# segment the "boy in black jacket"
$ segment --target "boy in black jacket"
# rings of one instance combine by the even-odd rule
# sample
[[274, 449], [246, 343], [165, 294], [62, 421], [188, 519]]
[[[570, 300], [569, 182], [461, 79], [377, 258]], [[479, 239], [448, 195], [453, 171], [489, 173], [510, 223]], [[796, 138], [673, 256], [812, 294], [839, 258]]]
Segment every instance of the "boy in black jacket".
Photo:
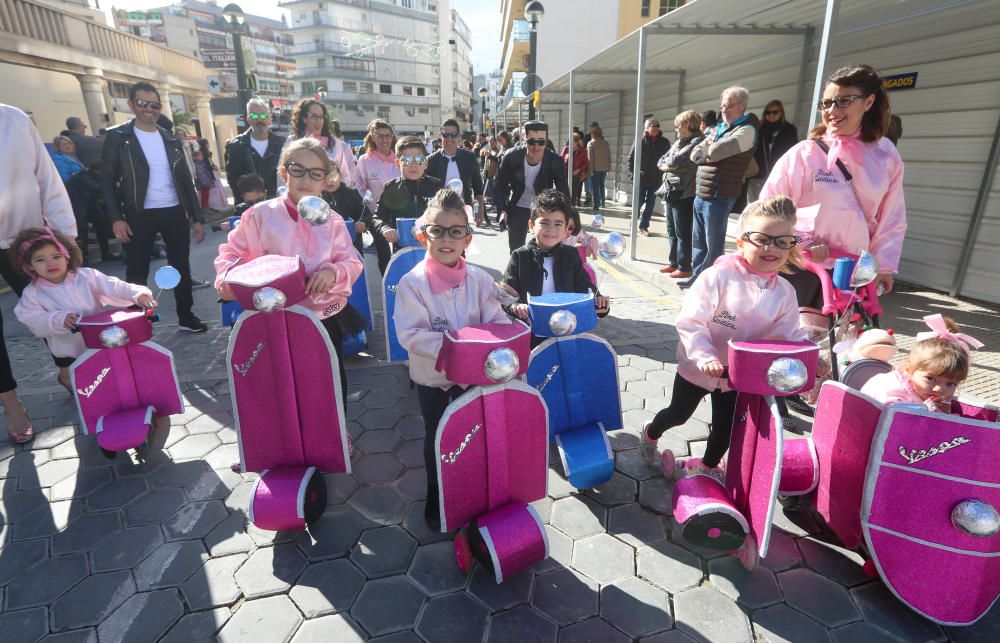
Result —
[[426, 208], [427, 202], [443, 187], [443, 183], [435, 177], [424, 175], [427, 168], [427, 153], [421, 138], [414, 136], [407, 136], [397, 141], [396, 154], [402, 176], [386, 183], [377, 205], [373, 218], [374, 228], [391, 244], [394, 253], [398, 239], [396, 224], [397, 218], [419, 218]]
[[[522, 319], [528, 320], [527, 295], [537, 296], [553, 292], [594, 293], [598, 316], [602, 317], [608, 314], [610, 306], [608, 297], [598, 294], [597, 288], [584, 268], [577, 249], [562, 243], [569, 233], [568, 223], [572, 220], [573, 207], [563, 193], [555, 189], [546, 189], [536, 196], [531, 203], [529, 230], [533, 238], [512, 253], [503, 281], [519, 294], [519, 302], [511, 306], [510, 313]], [[532, 347], [542, 340], [533, 336]]]

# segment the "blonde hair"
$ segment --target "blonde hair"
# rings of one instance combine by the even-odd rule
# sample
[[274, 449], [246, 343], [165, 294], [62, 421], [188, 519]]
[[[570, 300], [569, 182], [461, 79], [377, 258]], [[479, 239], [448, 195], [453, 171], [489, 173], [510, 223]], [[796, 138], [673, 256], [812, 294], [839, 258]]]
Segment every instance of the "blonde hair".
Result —
[[313, 153], [316, 157], [322, 161], [328, 176], [335, 175], [340, 177], [339, 167], [327, 154], [325, 148], [315, 139], [311, 137], [304, 137], [295, 140], [288, 144], [284, 149], [281, 154], [279, 162], [279, 168], [284, 168], [293, 154], [302, 151]]
[[682, 126], [686, 127], [692, 134], [699, 132], [700, 128], [701, 118], [700, 114], [694, 110], [687, 110], [677, 115], [674, 119], [674, 125], [678, 128]]
[[[918, 341], [912, 347], [907, 360], [907, 367], [910, 373], [920, 369], [955, 380], [962, 381], [967, 379], [971, 364], [969, 349], [963, 342], [939, 337], [933, 337]], [[958, 325], [950, 317], [943, 317], [945, 324], [950, 333], [956, 333], [959, 329]]]
[[462, 216], [468, 223], [468, 215], [465, 209], [465, 203], [461, 195], [449, 188], [442, 188], [428, 201], [425, 212], [425, 218], [429, 218], [433, 214], [435, 215], [442, 212], [447, 212], [456, 214]]
[[[794, 227], [796, 220], [796, 208], [793, 201], [788, 196], [778, 195], [751, 204], [744, 212], [740, 218], [739, 227], [741, 235], [746, 232], [750, 231], [748, 221], [753, 218], [785, 222]], [[790, 251], [786, 264], [778, 270], [787, 273], [789, 264], [802, 268], [802, 257], [797, 247], [793, 247]]]
[[75, 143], [69, 137], [62, 135], [57, 135], [53, 140], [53, 145], [54, 151], [58, 153], [62, 153], [60, 149], [60, 144], [64, 141], [68, 142], [72, 149], [71, 155], [76, 153]]

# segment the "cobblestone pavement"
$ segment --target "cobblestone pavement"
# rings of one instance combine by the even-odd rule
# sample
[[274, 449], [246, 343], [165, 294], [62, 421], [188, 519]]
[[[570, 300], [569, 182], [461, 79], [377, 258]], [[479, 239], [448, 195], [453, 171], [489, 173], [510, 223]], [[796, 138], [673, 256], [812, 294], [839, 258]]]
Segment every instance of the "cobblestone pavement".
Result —
[[[467, 577], [454, 564], [450, 537], [429, 532], [423, 521], [425, 481], [422, 459], [423, 426], [405, 368], [368, 358], [351, 361], [347, 411], [355, 448], [353, 475], [326, 475], [330, 499], [327, 511], [306, 533], [271, 533], [248, 526], [246, 512], [254, 475], [237, 475], [228, 468], [238, 453], [223, 358], [228, 331], [214, 324], [207, 335], [180, 337], [168, 323], [156, 329], [156, 340], [175, 351], [188, 408], [150, 448], [131, 458], [105, 459], [92, 438], [77, 435], [75, 405], [52, 381], [51, 365], [37, 340], [16, 337], [9, 342], [25, 403], [40, 433], [28, 447], [0, 443], [0, 480], [4, 486], [0, 516], [0, 638], [4, 641], [203, 641], [358, 641], [630, 641], [999, 641], [1000, 607], [972, 628], [940, 628], [901, 606], [880, 582], [863, 576], [858, 555], [827, 543], [807, 516], [793, 520], [778, 511], [770, 555], [750, 574], [730, 555], [695, 550], [680, 540], [670, 515], [672, 484], [638, 458], [638, 428], [665, 404], [674, 371], [675, 333], [671, 322], [680, 298], [612, 267], [601, 285], [615, 298], [614, 311], [600, 329], [618, 351], [626, 428], [612, 435], [617, 470], [609, 483], [579, 493], [565, 482], [555, 450], [550, 464], [549, 497], [534, 504], [546, 524], [551, 557], [498, 586], [479, 566]], [[660, 446], [699, 455], [708, 433], [709, 409], [703, 405], [691, 422], [666, 434]], [[505, 239], [481, 234], [482, 256], [475, 260], [499, 268]]]

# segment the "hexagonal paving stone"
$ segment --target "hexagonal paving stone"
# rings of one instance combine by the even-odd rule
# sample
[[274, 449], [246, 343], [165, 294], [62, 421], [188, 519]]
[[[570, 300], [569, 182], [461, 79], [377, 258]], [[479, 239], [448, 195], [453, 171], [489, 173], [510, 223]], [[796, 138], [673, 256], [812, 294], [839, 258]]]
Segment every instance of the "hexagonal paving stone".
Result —
[[364, 520], [347, 507], [332, 507], [323, 514], [320, 519], [311, 525], [307, 531], [302, 532], [296, 540], [297, 545], [309, 561], [314, 561], [337, 557], [345, 555], [349, 552], [362, 532]]
[[184, 504], [185, 498], [182, 491], [176, 488], [167, 488], [152, 491], [137, 498], [125, 508], [125, 521], [127, 526], [150, 525], [159, 524], [176, 511]]
[[367, 582], [363, 587], [350, 613], [353, 618], [373, 636], [413, 627], [416, 621], [419, 610], [424, 601], [424, 595], [406, 576], [395, 576]]
[[648, 580], [669, 592], [674, 593], [699, 584], [703, 577], [700, 560], [697, 556], [669, 542], [663, 542], [639, 549], [636, 556], [637, 566], [637, 575]]
[[664, 396], [664, 386], [655, 382], [643, 381], [638, 381], [628, 382], [626, 386], [626, 391], [634, 394], [644, 399], [649, 398], [659, 398]]
[[396, 490], [389, 486], [379, 485], [381, 486], [364, 486], [358, 489], [350, 498], [349, 505], [355, 509], [368, 519], [384, 524], [396, 524], [401, 521], [405, 513], [407, 503]]
[[968, 626], [946, 627], [946, 632], [954, 643], [978, 643], [979, 641], [1000, 639], [1000, 609], [994, 608], [990, 610], [974, 624]]
[[576, 538], [582, 538], [604, 532], [606, 521], [606, 509], [599, 503], [589, 498], [576, 496], [558, 500], [553, 503], [551, 524], [571, 537]]
[[903, 641], [940, 641], [946, 638], [939, 626], [914, 612], [902, 603], [880, 582], [873, 582], [851, 589], [850, 593], [860, 609], [865, 621], [882, 630], [889, 632]]
[[234, 425], [234, 421], [232, 415], [227, 413], [219, 413], [217, 412], [211, 415], [204, 414], [185, 424], [185, 427], [190, 434], [198, 434], [217, 433], [225, 427], [229, 427]]
[[574, 568], [603, 584], [634, 574], [634, 559], [635, 549], [606, 534], [599, 534], [574, 542], [573, 563]]
[[658, 466], [647, 463], [642, 457], [639, 449], [629, 449], [620, 451], [615, 454], [616, 464], [616, 469], [633, 480], [641, 481], [661, 477], [662, 475]]
[[246, 532], [247, 519], [243, 513], [232, 513], [218, 525], [204, 538], [204, 542], [210, 553], [214, 557], [237, 553], [248, 552], [253, 546], [252, 540]]
[[41, 639], [41, 643], [98, 643], [97, 632], [95, 628], [85, 628], [57, 634], [51, 634]]
[[403, 467], [393, 454], [380, 453], [363, 457], [352, 466], [353, 474], [361, 484], [369, 484], [393, 481]]
[[850, 598], [846, 589], [830, 580], [819, 575], [810, 569], [798, 568], [778, 574], [778, 580], [788, 604], [830, 627], [840, 626], [860, 619], [860, 615]]
[[613, 627], [606, 621], [598, 617], [594, 617], [564, 628], [559, 633], [559, 643], [628, 643], [633, 639]]
[[369, 410], [362, 414], [357, 420], [365, 430], [389, 429], [393, 428], [403, 415], [396, 408], [382, 408]]
[[[406, 467], [424, 467], [423, 444], [422, 440], [410, 440], [405, 442], [397, 449], [396, 454], [398, 460]], [[423, 427], [421, 422], [421, 434], [423, 431]]]
[[215, 527], [229, 516], [222, 500], [211, 500], [187, 503], [162, 524], [168, 540], [199, 538], [207, 536]]
[[415, 631], [429, 641], [469, 641], [481, 639], [489, 614], [488, 610], [464, 593], [456, 593], [449, 595], [431, 599], [422, 612]]
[[90, 552], [100, 543], [118, 532], [121, 527], [121, 522], [118, 512], [87, 513], [75, 519], [64, 530], [52, 536], [52, 553], [57, 556], [62, 554], [74, 552]]
[[234, 577], [237, 570], [247, 558], [243, 553], [209, 560], [180, 587], [191, 610], [201, 610], [216, 607], [232, 605], [239, 599], [242, 593]]
[[51, 487], [49, 493], [49, 500], [53, 502], [57, 501], [82, 498], [87, 496], [111, 481], [112, 477], [110, 466], [100, 468], [92, 468], [78, 469], [76, 473], [58, 482]]
[[736, 556], [727, 556], [709, 561], [710, 582], [719, 590], [749, 609], [756, 609], [783, 602], [783, 595], [773, 572], [760, 564], [753, 572], [747, 571]]
[[351, 553], [350, 560], [370, 578], [376, 578], [405, 572], [410, 561], [411, 556], [417, 545], [416, 541], [400, 527], [395, 526], [364, 531]]
[[451, 534], [431, 530], [424, 517], [425, 501], [419, 501], [411, 504], [405, 515], [402, 525], [421, 545], [452, 540]]
[[[890, 636], [867, 623], [860, 622], [847, 625], [828, 632], [830, 637], [835, 643], [856, 643], [860, 642], [869, 643], [898, 643], [899, 639]], [[969, 643], [985, 640], [992, 640], [996, 639], [996, 632], [992, 638], [975, 638], [969, 639]], [[956, 642], [962, 639], [953, 638]]]
[[34, 450], [49, 449], [57, 446], [75, 437], [76, 433], [76, 428], [72, 425], [65, 425], [63, 426], [57, 426], [36, 432], [36, 437], [30, 444], [30, 448]]
[[185, 462], [180, 462], [168, 467], [163, 467], [147, 476], [147, 482], [151, 488], [155, 489], [169, 487], [183, 487], [192, 480], [209, 471], [207, 465], [201, 460]]
[[95, 572], [99, 572], [120, 569], [128, 569], [136, 565], [164, 542], [161, 532], [159, 527], [151, 525], [120, 530], [93, 551], [93, 568]]
[[401, 493], [407, 497], [416, 500], [425, 500], [427, 493], [427, 483], [425, 470], [421, 468], [408, 470], [394, 483], [395, 488]]
[[189, 435], [167, 450], [173, 460], [178, 461], [203, 458], [209, 454], [212, 450], [221, 445], [221, 441], [213, 434], [200, 434], [196, 435]]
[[47, 462], [37, 467], [35, 477], [33, 482], [29, 482], [31, 476], [22, 476], [19, 482], [19, 488], [24, 489], [43, 487], [49, 487], [77, 472], [80, 463], [77, 460], [67, 459], [69, 460], [56, 460]]
[[529, 602], [534, 576], [530, 570], [524, 570], [509, 578], [505, 578], [503, 583], [497, 584], [494, 575], [481, 565], [475, 565], [467, 592], [484, 604], [493, 612], [505, 610]]
[[620, 473], [614, 472], [611, 479], [596, 487], [586, 490], [586, 495], [609, 507], [635, 502], [637, 490], [636, 481]]
[[598, 583], [572, 569], [563, 569], [536, 576], [531, 605], [560, 624], [570, 624], [598, 614]]
[[238, 484], [244, 480], [241, 475], [230, 470], [222, 470], [216, 471], [208, 469], [183, 482], [183, 490], [189, 501], [224, 500]]
[[726, 641], [749, 641], [753, 639], [748, 618], [735, 604], [731, 599], [709, 587], [702, 586], [678, 593], [673, 595], [674, 615], [677, 627], [697, 640]]
[[573, 547], [574, 541], [548, 523], [544, 526], [549, 547], [549, 557], [532, 565], [531, 569], [537, 573], [541, 573], [572, 566]]
[[419, 547], [412, 559], [407, 576], [429, 596], [436, 596], [464, 588], [468, 579], [455, 562], [453, 542], [443, 542]]
[[[13, 540], [25, 540], [49, 536], [64, 528], [74, 519], [83, 513], [82, 504], [70, 501], [53, 502], [45, 504], [41, 495], [37, 510], [16, 519], [16, 523], [13, 526]], [[23, 495], [36, 495], [36, 492]]]
[[298, 630], [291, 643], [326, 643], [332, 641], [338, 643], [361, 643], [367, 640], [362, 628], [345, 615], [337, 614], [306, 621]]
[[204, 641], [211, 640], [215, 633], [227, 622], [231, 615], [229, 608], [222, 607], [211, 610], [189, 613], [178, 621], [158, 643], [189, 643], [193, 641]]
[[355, 447], [367, 454], [386, 453], [392, 452], [401, 443], [401, 439], [393, 430], [373, 430], [367, 432], [355, 443]]
[[394, 431], [400, 435], [405, 440], [417, 440], [425, 437], [425, 429], [423, 421], [418, 411], [416, 415], [407, 415], [395, 426]]
[[161, 636], [178, 620], [184, 615], [184, 608], [176, 589], [166, 589], [152, 592], [146, 592], [133, 595], [98, 626], [98, 636], [102, 640], [142, 643], [156, 640]]
[[575, 494], [577, 491], [566, 479], [564, 475], [561, 463], [554, 465], [550, 465], [547, 475], [548, 479], [548, 496], [555, 499], [568, 497]]
[[639, 486], [639, 504], [648, 509], [665, 516], [672, 516], [672, 495], [674, 487], [674, 482], [661, 477], [659, 477], [641, 482]]
[[801, 641], [819, 642], [830, 640], [828, 633], [823, 626], [786, 605], [776, 605], [754, 612], [752, 617], [758, 636], [762, 636], [772, 643], [797, 643]]
[[289, 640], [303, 619], [288, 597], [282, 595], [248, 601], [239, 608], [219, 632], [217, 639], [220, 643], [242, 643], [251, 639], [257, 643], [275, 642], [282, 643]]
[[48, 605], [67, 590], [86, 577], [88, 573], [86, 556], [82, 554], [46, 559], [12, 585], [7, 600], [7, 609], [18, 609], [27, 607]]
[[557, 626], [537, 611], [529, 606], [522, 606], [491, 617], [487, 639], [488, 643], [508, 643], [514, 641], [518, 643], [549, 643], [557, 638]]
[[213, 470], [229, 470], [233, 462], [239, 460], [240, 455], [237, 445], [233, 444], [225, 444], [212, 450], [208, 455], [203, 458], [204, 462], [210, 466]]
[[55, 631], [97, 625], [119, 606], [135, 593], [136, 589], [130, 573], [124, 570], [89, 576], [60, 598], [52, 606], [52, 624]]
[[780, 529], [772, 528], [767, 555], [765, 558], [761, 558], [760, 563], [773, 571], [778, 572], [802, 565], [802, 556], [796, 544], [794, 536]]
[[607, 532], [633, 547], [638, 547], [666, 540], [666, 530], [664, 518], [660, 515], [645, 509], [636, 503], [632, 503], [624, 506], [612, 508], [609, 513]]
[[636, 638], [669, 628], [673, 623], [667, 594], [646, 582], [634, 577], [616, 582], [602, 587], [600, 592], [601, 602], [601, 616], [617, 628]]
[[327, 490], [327, 498], [328, 506], [333, 505], [339, 505], [345, 503], [350, 496], [358, 489], [359, 485], [352, 475], [325, 475], [323, 479]]
[[3, 586], [30, 568], [46, 559], [47, 555], [47, 542], [42, 539], [13, 543], [5, 545], [0, 556], [0, 586]]
[[817, 572], [822, 576], [849, 587], [855, 586], [870, 581], [863, 571], [863, 558], [855, 552], [827, 543], [817, 541], [811, 538], [799, 538], [797, 544], [806, 565]]
[[117, 509], [123, 507], [147, 490], [145, 480], [141, 478], [114, 479], [113, 484], [106, 485], [89, 495], [86, 499], [86, 506], [91, 511], [99, 511], [107, 509]]
[[39, 607], [32, 609], [6, 612], [0, 613], [0, 631], [7, 633], [13, 633], [19, 641], [37, 641], [48, 632], [47, 614], [44, 608]]
[[135, 581], [140, 592], [179, 585], [204, 564], [209, 557], [201, 541], [191, 539], [190, 541], [166, 543], [157, 549], [133, 570]]
[[167, 453], [156, 450], [145, 450], [140, 458], [138, 453], [131, 452], [119, 453], [114, 461], [113, 468], [117, 477], [127, 477], [146, 476], [162, 466], [167, 465], [173, 462]]
[[274, 594], [285, 592], [292, 586], [306, 566], [306, 559], [293, 543], [257, 549], [239, 569], [234, 577], [248, 600]]
[[365, 577], [355, 566], [345, 559], [339, 559], [310, 565], [289, 592], [289, 596], [307, 619], [348, 610], [354, 602], [355, 598], [365, 582]]

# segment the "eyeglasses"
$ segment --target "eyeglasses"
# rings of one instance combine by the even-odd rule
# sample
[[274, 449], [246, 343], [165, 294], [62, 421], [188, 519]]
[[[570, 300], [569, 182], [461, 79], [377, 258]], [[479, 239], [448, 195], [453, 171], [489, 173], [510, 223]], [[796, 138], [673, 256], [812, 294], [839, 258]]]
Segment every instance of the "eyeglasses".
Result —
[[652, 123], [650, 124], [649, 124], [648, 128], [652, 129], [654, 128], [658, 129], [660, 128], [660, 124], [656, 123]]
[[405, 155], [400, 158], [400, 164], [405, 167], [405, 166], [420, 165], [424, 163], [426, 159], [426, 156], [422, 154], [417, 154], [415, 155]]
[[267, 120], [269, 118], [269, 114], [251, 113], [247, 115], [250, 120], [263, 121]]
[[546, 139], [542, 138], [543, 139], [528, 138], [526, 141], [526, 145], [531, 146], [546, 146]]
[[378, 140], [390, 140], [393, 138], [393, 134], [389, 133], [390, 134], [380, 134], [376, 133], [375, 135], [374, 133], [374, 138]]
[[294, 162], [290, 162], [283, 165], [290, 176], [297, 178], [302, 178], [306, 176], [315, 181], [320, 181], [325, 179], [331, 174], [327, 170], [318, 168], [308, 168], [300, 164]]
[[767, 247], [772, 246], [782, 250], [789, 250], [801, 242], [801, 238], [794, 235], [771, 236], [760, 232], [748, 231], [741, 236], [742, 239], [747, 241], [756, 247]]
[[459, 134], [457, 133], [459, 132], [447, 132], [443, 131], [442, 133], [441, 131], [441, 137], [446, 139], [450, 139], [457, 138]]
[[463, 239], [472, 234], [473, 230], [472, 226], [456, 226], [446, 227], [430, 224], [428, 225], [422, 225], [420, 229], [427, 237], [433, 240], [441, 239], [446, 235], [452, 239], [457, 240]]
[[844, 109], [851, 105], [857, 99], [865, 98], [865, 95], [851, 94], [832, 99], [822, 99], [817, 101], [816, 106], [820, 111], [824, 111], [830, 109], [835, 106], [841, 109]]
[[767, 110], [766, 112], [765, 110], [765, 115], [779, 115], [782, 113], [781, 110]]
[[160, 110], [162, 107], [162, 103], [153, 101], [149, 101], [142, 99], [137, 98], [133, 101], [136, 107], [142, 109], [149, 108], [155, 110]]
[[324, 119], [324, 114], [322, 113], [308, 113], [306, 118], [319, 119]]

